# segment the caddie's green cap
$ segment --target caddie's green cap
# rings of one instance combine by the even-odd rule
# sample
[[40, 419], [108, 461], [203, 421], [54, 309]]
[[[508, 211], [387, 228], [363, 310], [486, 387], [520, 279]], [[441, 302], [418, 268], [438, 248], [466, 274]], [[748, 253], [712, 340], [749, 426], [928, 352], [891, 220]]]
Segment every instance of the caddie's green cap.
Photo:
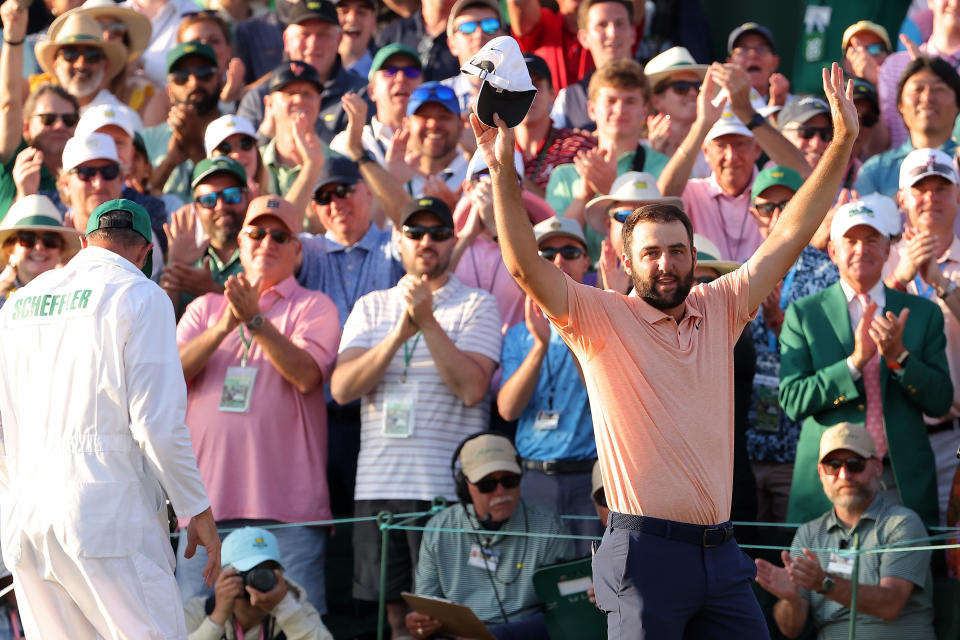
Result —
[[774, 166], [763, 170], [757, 176], [751, 190], [751, 201], [767, 189], [773, 186], [784, 186], [789, 188], [796, 192], [803, 183], [803, 179], [798, 172], [790, 168], [782, 166]]
[[[88, 220], [85, 233], [88, 235], [94, 231], [107, 228], [130, 229], [141, 235], [148, 243], [152, 242], [152, 231], [150, 223], [150, 216], [142, 206], [130, 200], [120, 198], [107, 201], [95, 208]], [[152, 251], [147, 256], [146, 261], [141, 270], [149, 279], [152, 274]], [[108, 220], [106, 224], [101, 224], [101, 218], [105, 215], [115, 212], [129, 213], [129, 216], [118, 216], [114, 219]]]
[[213, 49], [208, 45], [198, 41], [187, 41], [178, 45], [167, 54], [167, 72], [170, 73], [175, 65], [182, 59], [189, 56], [199, 56], [204, 57], [210, 61], [215, 66], [219, 64], [217, 57]]
[[372, 82], [375, 72], [382, 68], [387, 59], [394, 55], [404, 55], [408, 57], [413, 61], [416, 68], [422, 70], [422, 62], [417, 51], [410, 47], [400, 43], [391, 43], [378, 50], [373, 59], [368, 74], [368, 80]]
[[247, 182], [247, 177], [244, 167], [237, 161], [227, 156], [218, 156], [210, 158], [205, 158], [198, 163], [194, 168], [191, 188], [194, 188], [207, 177], [216, 173], [223, 172], [230, 174], [239, 180], [241, 186], [245, 186]]

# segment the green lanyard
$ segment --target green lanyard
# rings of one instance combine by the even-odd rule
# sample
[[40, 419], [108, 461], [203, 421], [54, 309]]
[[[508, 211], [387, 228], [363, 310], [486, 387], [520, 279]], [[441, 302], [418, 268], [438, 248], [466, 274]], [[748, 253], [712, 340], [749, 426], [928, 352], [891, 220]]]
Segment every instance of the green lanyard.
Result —
[[[244, 323], [240, 322], [238, 326], [239, 333], [243, 349], [241, 355], [241, 367], [246, 367], [250, 349], [253, 341], [253, 336], [251, 335], [250, 339], [247, 339], [244, 332]], [[265, 323], [267, 314], [271, 311], [273, 307], [280, 299], [279, 295], [269, 306], [266, 311], [260, 312], [264, 317]]]
[[[414, 338], [413, 346], [408, 348], [407, 340], [403, 343], [404, 349], [404, 368], [401, 377], [401, 383], [405, 383], [412, 357], [422, 335], [422, 331], [418, 331]], [[438, 305], [434, 305], [432, 311], [436, 311]], [[406, 309], [404, 309], [403, 313], [406, 313]]]

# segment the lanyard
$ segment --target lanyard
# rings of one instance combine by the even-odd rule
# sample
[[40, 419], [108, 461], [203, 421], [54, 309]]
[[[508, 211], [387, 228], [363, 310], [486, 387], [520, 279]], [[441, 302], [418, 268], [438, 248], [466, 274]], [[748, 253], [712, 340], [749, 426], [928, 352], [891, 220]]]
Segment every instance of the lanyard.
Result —
[[[246, 338], [244, 330], [244, 322], [239, 322], [238, 327], [242, 347], [241, 358], [241, 367], [246, 367], [250, 349], [253, 341], [253, 336], [251, 335], [250, 340]], [[261, 313], [265, 317], [279, 300], [278, 296], [270, 305], [266, 311]]]
[[[470, 251], [470, 255], [477, 286], [479, 288], [484, 288], [482, 284], [481, 278], [477, 263], [475, 258], [474, 251]], [[493, 276], [488, 289], [486, 289], [492, 294], [494, 294], [494, 288], [499, 272], [499, 267], [503, 260], [499, 260], [494, 264]]]
[[925, 283], [918, 274], [915, 278], [914, 283], [917, 289], [918, 295], [923, 297], [929, 300], [933, 299], [935, 292], [935, 288], [932, 286]]
[[[236, 640], [242, 640], [246, 637], [239, 622], [235, 620], [234, 622], [235, 636]], [[260, 640], [264, 640], [264, 625], [262, 624], [260, 625], [259, 638]]]
[[[414, 341], [412, 347], [408, 347], [408, 341], [403, 342], [404, 350], [404, 368], [401, 377], [401, 383], [405, 383], [407, 375], [413, 355], [423, 333], [419, 330], [414, 337]], [[436, 311], [438, 305], [434, 305], [433, 311]], [[401, 312], [406, 313], [406, 308]]]
[[717, 217], [721, 231], [723, 234], [727, 252], [726, 258], [730, 260], [738, 260], [739, 250], [744, 239], [744, 230], [747, 219], [751, 214], [747, 211], [741, 220], [739, 235], [736, 244], [736, 252], [731, 247], [731, 240], [728, 233], [724, 217], [722, 212], [721, 195], [715, 199], [717, 206]]
[[[551, 335], [548, 340], [547, 351], [544, 356], [543, 366], [546, 370], [547, 379], [549, 387], [548, 398], [548, 411], [553, 412], [554, 406], [554, 399], [557, 389], [558, 379], [554, 375], [554, 371], [550, 364], [550, 349], [553, 330], [551, 326]], [[558, 369], [558, 373], [563, 364], [562, 359]]]
[[[360, 286], [362, 276], [364, 272], [364, 267], [370, 252], [364, 250], [364, 255], [356, 275], [356, 280], [352, 292], [348, 295], [342, 271], [339, 279], [339, 283], [348, 307], [352, 309], [356, 301], [356, 297]], [[349, 255], [345, 248], [343, 254], [346, 258]], [[355, 246], [352, 250], [356, 250]]]

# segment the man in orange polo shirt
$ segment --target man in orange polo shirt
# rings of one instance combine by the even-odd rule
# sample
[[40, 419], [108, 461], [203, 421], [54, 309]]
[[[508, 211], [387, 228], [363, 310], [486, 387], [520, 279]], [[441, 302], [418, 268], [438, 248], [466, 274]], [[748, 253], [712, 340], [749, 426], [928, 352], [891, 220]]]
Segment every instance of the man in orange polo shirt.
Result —
[[[609, 638], [768, 638], [767, 626], [750, 587], [756, 569], [732, 538], [730, 518], [733, 458], [733, 345], [756, 309], [791, 266], [825, 217], [851, 153], [858, 126], [851, 85], [844, 90], [843, 74], [835, 63], [823, 83], [831, 105], [835, 136], [817, 168], [786, 207], [775, 230], [741, 268], [706, 285], [692, 286], [696, 261], [690, 222], [681, 209], [670, 205], [649, 205], [636, 210], [625, 222], [622, 262], [633, 278], [636, 298], [577, 284], [537, 256], [535, 239], [528, 222], [511, 213], [520, 209], [520, 193], [512, 161], [514, 134], [498, 119], [499, 129], [488, 129], [471, 116], [479, 146], [491, 170], [497, 228], [505, 264], [527, 294], [539, 304], [581, 363], [590, 400], [606, 496], [611, 510], [608, 527], [593, 564], [597, 604], [608, 614]], [[715, 89], [709, 77], [697, 107], [706, 109]]]

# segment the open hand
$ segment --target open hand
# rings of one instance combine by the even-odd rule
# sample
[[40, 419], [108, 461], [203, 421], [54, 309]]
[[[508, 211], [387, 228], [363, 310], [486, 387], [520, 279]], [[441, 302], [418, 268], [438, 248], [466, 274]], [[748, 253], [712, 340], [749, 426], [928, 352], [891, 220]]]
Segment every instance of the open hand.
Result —
[[833, 139], [834, 143], [842, 142], [851, 148], [859, 133], [859, 118], [857, 110], [853, 102], [853, 80], [844, 81], [844, 74], [839, 65], [833, 62], [829, 70], [824, 68], [822, 72], [824, 92], [830, 105], [834, 132]]

